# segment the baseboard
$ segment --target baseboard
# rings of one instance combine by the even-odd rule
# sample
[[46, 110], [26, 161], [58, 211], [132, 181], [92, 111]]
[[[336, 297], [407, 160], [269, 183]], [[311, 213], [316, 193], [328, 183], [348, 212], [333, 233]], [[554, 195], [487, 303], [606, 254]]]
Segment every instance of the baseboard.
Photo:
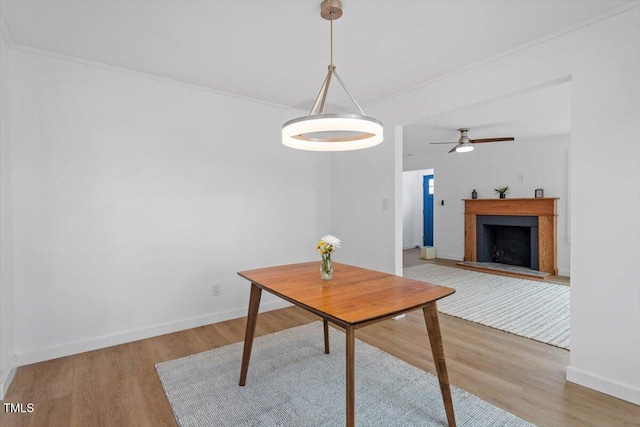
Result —
[[567, 369], [566, 377], [567, 381], [575, 383], [615, 397], [635, 404], [640, 406], [640, 387], [634, 386], [630, 384], [626, 384], [613, 380], [569, 366]]
[[412, 244], [414, 245], [407, 245], [403, 246], [403, 250], [419, 248], [420, 246], [416, 244]]
[[17, 356], [14, 355], [11, 360], [8, 367], [5, 371], [1, 373], [0, 378], [0, 400], [4, 400], [7, 392], [15, 375], [17, 368]]
[[[247, 316], [247, 307], [191, 318], [123, 332], [60, 345], [26, 352], [17, 355], [17, 366], [21, 366], [94, 350], [153, 337], [233, 319]], [[260, 312], [264, 312], [291, 306], [287, 301], [279, 300], [277, 301], [260, 304]]]
[[456, 261], [463, 261], [464, 259], [464, 257], [454, 255], [444, 254], [437, 252], [436, 254], [436, 258], [441, 259]]
[[559, 268], [558, 273], [559, 276], [570, 277], [570, 270], [560, 270]]

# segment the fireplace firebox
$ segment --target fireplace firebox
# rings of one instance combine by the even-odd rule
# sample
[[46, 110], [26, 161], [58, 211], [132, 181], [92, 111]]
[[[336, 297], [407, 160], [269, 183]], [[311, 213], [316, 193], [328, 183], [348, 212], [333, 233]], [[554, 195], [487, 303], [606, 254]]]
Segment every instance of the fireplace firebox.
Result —
[[538, 253], [538, 218], [533, 216], [516, 216], [478, 215], [476, 228], [477, 234], [476, 242], [477, 246], [477, 262], [491, 262], [524, 267], [534, 270], [539, 270]]

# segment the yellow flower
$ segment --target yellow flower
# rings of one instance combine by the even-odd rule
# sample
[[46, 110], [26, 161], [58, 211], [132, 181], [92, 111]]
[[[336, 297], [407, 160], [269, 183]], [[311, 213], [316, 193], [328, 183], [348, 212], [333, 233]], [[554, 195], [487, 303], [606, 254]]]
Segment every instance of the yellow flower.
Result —
[[320, 251], [323, 255], [328, 253], [331, 254], [335, 249], [340, 248], [340, 240], [333, 236], [327, 235], [328, 236], [323, 236], [317, 245], [316, 249]]

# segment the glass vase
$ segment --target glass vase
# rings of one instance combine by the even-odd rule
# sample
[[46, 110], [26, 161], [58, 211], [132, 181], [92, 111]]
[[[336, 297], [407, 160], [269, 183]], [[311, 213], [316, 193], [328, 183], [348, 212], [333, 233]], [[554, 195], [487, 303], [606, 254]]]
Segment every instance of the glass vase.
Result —
[[332, 257], [328, 254], [322, 256], [321, 269], [321, 276], [323, 280], [327, 281], [332, 279], [333, 272], [333, 268], [331, 258]]

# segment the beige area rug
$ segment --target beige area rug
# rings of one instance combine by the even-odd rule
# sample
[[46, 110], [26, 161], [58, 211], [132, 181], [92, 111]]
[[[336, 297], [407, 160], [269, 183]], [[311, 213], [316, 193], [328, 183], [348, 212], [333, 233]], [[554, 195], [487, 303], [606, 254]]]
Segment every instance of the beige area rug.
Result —
[[[331, 427], [345, 425], [345, 334], [332, 328], [330, 333], [331, 355], [324, 354], [323, 328], [321, 321], [256, 338], [245, 387], [238, 386], [243, 342], [155, 365], [178, 424], [183, 427], [190, 426], [322, 426]], [[356, 426], [446, 426], [446, 417], [436, 377], [368, 344], [356, 340]], [[459, 388], [452, 386], [452, 396], [458, 426], [480, 427], [487, 426], [523, 427], [532, 425], [508, 412], [504, 411]]]
[[544, 282], [515, 278], [431, 264], [424, 264], [403, 269], [403, 275], [407, 277], [455, 288], [457, 293], [438, 301], [438, 308], [440, 312], [488, 326], [569, 350], [570, 340], [570, 287]]

